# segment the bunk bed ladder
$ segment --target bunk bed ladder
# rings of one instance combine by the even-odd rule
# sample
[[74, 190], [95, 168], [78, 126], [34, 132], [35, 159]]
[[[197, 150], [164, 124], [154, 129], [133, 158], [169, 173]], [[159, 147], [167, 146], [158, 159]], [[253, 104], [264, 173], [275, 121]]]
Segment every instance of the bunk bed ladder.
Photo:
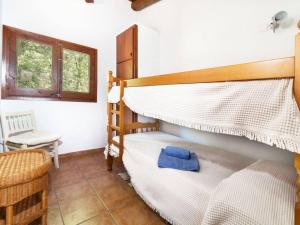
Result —
[[[125, 110], [125, 104], [123, 100], [122, 101], [124, 94], [124, 90], [126, 86], [126, 80], [121, 80], [123, 79], [113, 77], [112, 71], [109, 72], [108, 89], [109, 93], [114, 84], [120, 86], [120, 99], [119, 103], [112, 103], [108, 102], [107, 105], [108, 123], [107, 127], [108, 139], [108, 146], [113, 145], [119, 149], [119, 155], [118, 159], [122, 162], [122, 158], [124, 149], [124, 136], [126, 133], [134, 133], [140, 130], [141, 132], [154, 131], [159, 131], [160, 125], [158, 120], [152, 123], [146, 123], [136, 122], [129, 124], [125, 124], [125, 120], [124, 116]], [[113, 163], [113, 158], [109, 153], [107, 156], [107, 168], [111, 172]], [[120, 136], [119, 137], [119, 143], [112, 138], [116, 135]], [[115, 124], [117, 120], [117, 115], [119, 119], [119, 125]]]
[[[120, 149], [121, 146], [123, 142], [120, 137], [119, 143], [118, 141], [113, 140], [114, 135], [120, 134], [121, 130], [121, 126], [117, 126], [116, 123], [117, 119], [116, 119], [118, 115], [120, 119], [119, 123], [120, 125], [124, 123], [121, 119], [121, 109], [123, 106], [121, 107], [121, 104], [115, 103], [109, 103], [108, 101], [107, 105], [108, 123], [107, 127], [108, 139], [108, 146], [114, 145], [116, 147]], [[112, 74], [112, 71], [109, 71], [108, 89], [108, 93], [111, 90], [115, 82], [118, 85], [120, 85], [120, 79], [114, 78]], [[108, 154], [107, 159], [107, 166], [109, 171], [112, 171], [113, 157]], [[119, 105], [119, 111], [117, 106], [117, 105]], [[120, 135], [121, 138], [124, 135]]]

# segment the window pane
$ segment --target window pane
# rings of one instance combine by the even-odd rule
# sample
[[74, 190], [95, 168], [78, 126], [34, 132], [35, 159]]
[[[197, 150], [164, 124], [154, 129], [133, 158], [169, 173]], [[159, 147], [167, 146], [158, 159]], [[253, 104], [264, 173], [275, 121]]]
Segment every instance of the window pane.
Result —
[[18, 88], [48, 89], [52, 89], [52, 48], [51, 46], [32, 41], [20, 39], [17, 39], [17, 75], [16, 80], [17, 80], [16, 84]]
[[89, 93], [89, 73], [90, 61], [90, 57], [88, 54], [71, 50], [65, 49], [63, 49], [63, 91], [80, 92], [85, 93]]

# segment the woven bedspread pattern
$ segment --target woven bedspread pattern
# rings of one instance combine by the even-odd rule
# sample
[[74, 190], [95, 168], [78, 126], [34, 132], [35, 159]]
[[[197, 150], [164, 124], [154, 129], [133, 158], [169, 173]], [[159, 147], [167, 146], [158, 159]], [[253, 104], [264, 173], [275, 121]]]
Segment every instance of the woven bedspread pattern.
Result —
[[226, 225], [294, 225], [294, 207], [296, 200], [296, 188], [294, 182], [296, 176], [293, 168], [273, 162], [261, 160], [225, 179], [220, 183], [212, 194], [203, 220], [201, 225], [215, 225], [219, 224]]
[[[276, 80], [234, 82], [207, 83], [176, 85], [170, 85], [126, 88], [123, 100], [128, 107], [133, 111], [144, 116], [151, 117], [187, 127], [210, 132], [227, 134], [231, 135], [244, 136], [250, 139], [283, 149], [300, 153], [300, 115], [299, 110], [293, 95], [293, 79], [278, 79]], [[117, 102], [119, 94], [119, 87], [114, 87], [109, 94], [108, 99], [109, 102]]]

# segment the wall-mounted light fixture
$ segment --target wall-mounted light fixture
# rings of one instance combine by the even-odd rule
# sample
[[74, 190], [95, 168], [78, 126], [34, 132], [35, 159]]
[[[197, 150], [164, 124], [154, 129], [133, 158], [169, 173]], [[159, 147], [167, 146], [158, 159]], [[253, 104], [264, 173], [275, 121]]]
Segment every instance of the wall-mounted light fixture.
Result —
[[275, 33], [275, 30], [280, 27], [280, 26], [284, 20], [288, 17], [288, 13], [285, 11], [281, 11], [277, 13], [272, 17], [272, 21], [269, 26], [271, 30]]

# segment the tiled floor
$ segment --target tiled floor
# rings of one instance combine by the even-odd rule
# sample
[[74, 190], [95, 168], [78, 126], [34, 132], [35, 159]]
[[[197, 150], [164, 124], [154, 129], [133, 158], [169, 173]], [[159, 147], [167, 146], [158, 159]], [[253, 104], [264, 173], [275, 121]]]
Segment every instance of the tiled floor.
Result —
[[53, 166], [50, 170], [49, 194], [48, 203], [48, 225], [75, 225], [79, 224], [84, 225], [162, 225], [167, 224], [144, 203], [130, 186], [116, 174], [124, 170], [120, 164], [115, 166], [112, 173], [106, 170], [106, 165], [103, 154], [100, 149], [86, 153], [60, 158], [60, 169], [56, 170]]

